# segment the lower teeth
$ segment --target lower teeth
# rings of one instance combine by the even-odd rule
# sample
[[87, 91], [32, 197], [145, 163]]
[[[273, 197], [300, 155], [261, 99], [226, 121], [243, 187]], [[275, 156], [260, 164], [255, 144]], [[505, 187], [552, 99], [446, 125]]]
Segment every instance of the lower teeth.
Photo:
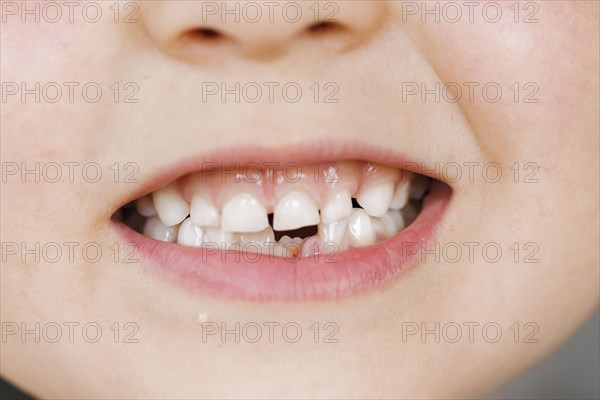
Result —
[[[365, 247], [393, 236], [413, 222], [420, 211], [421, 202], [412, 200], [401, 210], [390, 210], [381, 218], [370, 217], [359, 208], [353, 208], [353, 216], [347, 219], [317, 226], [302, 228], [295, 231], [277, 232], [270, 227], [261, 232], [253, 233], [245, 233], [225, 232], [215, 227], [196, 227], [188, 216], [180, 225], [165, 226], [157, 216], [143, 217], [132, 207], [126, 207], [122, 212], [124, 222], [133, 229], [153, 239], [165, 242], [174, 242], [190, 247], [245, 251], [264, 254], [291, 259], [312, 256], [316, 254], [329, 254], [346, 250], [350, 247]], [[367, 228], [371, 233], [366, 233]]]

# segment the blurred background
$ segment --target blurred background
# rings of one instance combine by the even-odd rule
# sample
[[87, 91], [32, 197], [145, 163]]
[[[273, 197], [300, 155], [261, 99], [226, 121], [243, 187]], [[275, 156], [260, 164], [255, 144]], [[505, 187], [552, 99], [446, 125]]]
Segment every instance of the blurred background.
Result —
[[[488, 396], [491, 399], [600, 399], [600, 309], [598, 309], [582, 328], [567, 342], [553, 354], [537, 366]], [[7, 400], [26, 400], [33, 399], [4, 381], [0, 382], [0, 399]]]

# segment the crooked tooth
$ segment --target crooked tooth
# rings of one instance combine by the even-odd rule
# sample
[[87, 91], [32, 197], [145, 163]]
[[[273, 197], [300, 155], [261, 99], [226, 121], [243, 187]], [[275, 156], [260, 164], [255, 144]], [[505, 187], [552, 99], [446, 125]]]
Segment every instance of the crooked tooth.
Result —
[[411, 187], [410, 181], [403, 181], [398, 184], [395, 190], [389, 206], [389, 208], [393, 210], [397, 210], [401, 209], [405, 206], [408, 201], [410, 191]]
[[215, 245], [221, 249], [226, 249], [230, 247], [233, 243], [234, 237], [232, 233], [224, 230], [218, 227], [204, 227], [204, 232], [203, 245], [210, 244]]
[[182, 222], [189, 214], [190, 210], [190, 206], [186, 200], [182, 197], [174, 187], [171, 185], [155, 191], [152, 196], [154, 205], [160, 219], [165, 225], [170, 226], [176, 225]]
[[266, 209], [261, 202], [251, 195], [244, 193], [240, 193], [230, 198], [225, 204], [222, 211], [221, 220], [221, 227], [224, 231], [245, 233], [248, 232], [260, 232], [267, 228], [269, 225]]
[[157, 216], [148, 218], [146, 222], [143, 230], [143, 234], [156, 240], [159, 240], [165, 242], [174, 242], [177, 240], [178, 226], [167, 226], [161, 222], [161, 220]]
[[320, 224], [318, 227], [318, 234], [324, 243], [324, 251], [342, 251], [347, 249], [346, 233], [348, 224], [348, 219], [343, 219], [327, 224]]
[[363, 209], [354, 209], [352, 214], [349, 219], [348, 224], [347, 234], [351, 247], [361, 247], [373, 244], [376, 240], [376, 234], [373, 222], [370, 216]]
[[383, 216], [389, 208], [394, 192], [394, 182], [381, 182], [368, 185], [368, 186], [361, 189], [357, 195], [356, 199], [359, 204], [370, 216], [377, 217]]
[[146, 195], [136, 200], [135, 203], [136, 208], [139, 214], [145, 217], [152, 217], [157, 215], [157, 212], [154, 206], [151, 195]]
[[277, 231], [287, 231], [319, 224], [320, 218], [318, 208], [311, 198], [302, 192], [296, 191], [286, 195], [280, 200], [275, 208], [274, 213], [273, 228]]
[[321, 223], [327, 224], [347, 218], [352, 214], [352, 201], [350, 193], [346, 191], [342, 191], [337, 193], [336, 193], [326, 202], [321, 211]]
[[192, 197], [190, 214], [192, 221], [196, 226], [209, 227], [219, 227], [221, 222], [221, 217], [219, 211], [211, 200], [202, 195], [195, 195]]
[[194, 247], [201, 247], [204, 237], [204, 229], [195, 225], [192, 221], [191, 218], [187, 218], [180, 224], [177, 236], [177, 242], [182, 245]]
[[380, 233], [386, 238], [392, 237], [405, 227], [405, 222], [403, 217], [400, 211], [394, 210], [389, 211], [377, 221], [380, 228]]

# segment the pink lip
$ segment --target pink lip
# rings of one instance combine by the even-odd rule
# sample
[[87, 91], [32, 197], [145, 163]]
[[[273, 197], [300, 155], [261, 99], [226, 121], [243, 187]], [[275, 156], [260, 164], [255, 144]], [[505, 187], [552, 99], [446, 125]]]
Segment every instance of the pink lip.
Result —
[[[337, 299], [384, 287], [416, 266], [420, 256], [420, 248], [433, 238], [440, 225], [451, 196], [451, 190], [448, 185], [435, 181], [424, 202], [423, 208], [417, 219], [408, 227], [392, 238], [364, 248], [356, 248], [328, 256], [323, 254], [295, 260], [288, 260], [264, 254], [187, 247], [178, 244], [157, 241], [142, 235], [114, 219], [115, 226], [124, 241], [137, 244], [142, 263], [154, 269], [162, 276], [186, 289], [196, 292], [238, 299], [256, 301], [304, 301]], [[362, 156], [355, 151], [350, 157], [343, 157], [328, 150], [327, 159], [367, 159], [381, 162], [383, 158], [391, 165], [399, 165], [399, 158], [379, 153], [377, 158], [364, 154], [365, 146], [360, 146]], [[181, 165], [173, 171], [162, 176], [160, 181], [165, 184], [184, 174], [201, 168], [196, 159]], [[246, 150], [246, 158], [237, 157], [235, 162], [250, 162], [256, 153]], [[156, 188], [160, 182], [156, 180], [139, 192], [143, 194]], [[319, 153], [302, 152], [318, 159], [324, 159]], [[214, 158], [222, 162], [231, 162], [231, 152], [228, 157]], [[303, 163], [310, 158], [284, 157]]]
[[[156, 190], [170, 183], [187, 174], [209, 167], [226, 164], [228, 168], [237, 164], [243, 166], [245, 164], [256, 163], [267, 166], [275, 164], [279, 166], [285, 166], [290, 164], [303, 165], [349, 160], [368, 160], [400, 168], [409, 171], [427, 175], [427, 171], [423, 169], [423, 164], [412, 161], [403, 155], [363, 143], [355, 142], [336, 143], [324, 140], [317, 143], [301, 144], [292, 144], [286, 149], [256, 146], [248, 144], [238, 148], [229, 148], [204, 155], [190, 157], [170, 168], [164, 169], [126, 198], [121, 200], [117, 208], [122, 206], [146, 194]], [[437, 179], [444, 178], [439, 176], [433, 176]]]

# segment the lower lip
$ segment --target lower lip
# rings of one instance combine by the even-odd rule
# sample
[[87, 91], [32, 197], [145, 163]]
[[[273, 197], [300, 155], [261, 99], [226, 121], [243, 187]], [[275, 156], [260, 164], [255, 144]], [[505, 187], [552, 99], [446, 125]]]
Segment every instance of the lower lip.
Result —
[[440, 225], [451, 196], [451, 189], [443, 183], [435, 181], [429, 194], [425, 199], [422, 210], [416, 220], [396, 236], [368, 247], [356, 248], [330, 255], [321, 254], [309, 257], [291, 260], [271, 256], [267, 253], [259, 254], [241, 251], [213, 251], [154, 240], [142, 235], [117, 221], [116, 226], [124, 241], [136, 244], [145, 265], [150, 266], [167, 279], [187, 290], [218, 296], [251, 301], [299, 301], [332, 300], [351, 296], [385, 287], [418, 265], [421, 250], [433, 237]]

